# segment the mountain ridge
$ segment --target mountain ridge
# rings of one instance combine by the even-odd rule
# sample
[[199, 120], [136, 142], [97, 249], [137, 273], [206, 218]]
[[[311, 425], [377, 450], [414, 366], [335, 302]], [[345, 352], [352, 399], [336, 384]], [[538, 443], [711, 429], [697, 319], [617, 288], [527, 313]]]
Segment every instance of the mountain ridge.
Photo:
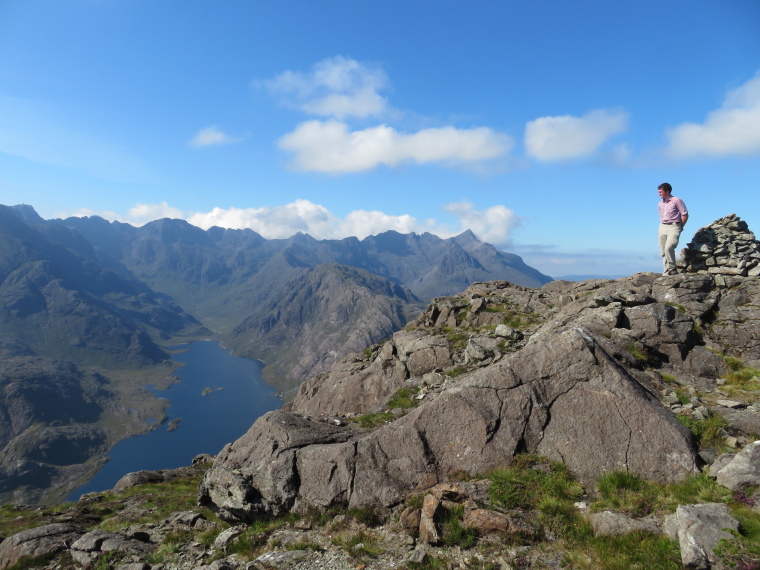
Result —
[[[525, 264], [519, 256], [498, 251], [492, 245], [482, 243], [469, 231], [446, 240], [430, 234], [402, 234], [390, 231], [361, 239], [350, 237], [339, 240], [317, 240], [308, 234], [298, 233], [289, 238], [267, 240], [251, 229], [233, 230], [214, 227], [204, 231], [182, 220], [161, 219], [138, 228], [113, 222], [108, 227], [101, 218], [69, 218], [55, 221], [78, 231], [88, 239], [101, 241], [109, 263], [117, 264], [152, 287], [169, 295], [221, 336], [222, 340], [240, 355], [276, 363], [264, 369], [266, 380], [282, 388], [292, 388], [308, 376], [300, 354], [290, 368], [282, 357], [265, 353], [235, 336], [251, 326], [241, 326], [243, 322], [270, 319], [264, 308], [276, 304], [279, 292], [293, 287], [309, 269], [320, 265], [336, 263], [368, 272], [405, 288], [417, 298], [405, 294], [400, 300], [410, 305], [405, 311], [410, 314], [423, 308], [426, 301], [435, 296], [455, 293], [474, 281], [498, 278], [536, 287], [552, 279]], [[311, 362], [319, 371], [327, 369], [333, 360]], [[387, 327], [375, 341], [388, 335], [395, 329]], [[359, 350], [361, 346], [351, 345], [346, 350]]]
[[[30, 552], [56, 557], [50, 570], [69, 557], [81, 565], [119, 561], [150, 568], [354, 568], [358, 561], [370, 568], [443, 566], [556, 566], [573, 559], [588, 567], [659, 565], [693, 567], [737, 566], [757, 559], [758, 538], [746, 527], [760, 519], [757, 513], [760, 441], [752, 441], [760, 431], [760, 343], [760, 242], [733, 214], [699, 230], [679, 261], [683, 275], [641, 273], [617, 280], [555, 281], [536, 289], [501, 281], [477, 282], [455, 296], [436, 297], [416, 319], [384, 341], [342, 359], [329, 372], [311, 377], [288, 404], [257, 419], [247, 433], [212, 457], [200, 456], [186, 469], [126, 473], [111, 492], [87, 494], [65, 512], [46, 513], [34, 530], [17, 532], [0, 545], [0, 564], [11, 565]], [[155, 518], [155, 487], [175, 480], [184, 499], [180, 510], [168, 508]], [[179, 478], [200, 475], [209, 460], [193, 504], [187, 496], [198, 479], [180, 487]], [[118, 509], [119, 530], [98, 523]]]
[[[305, 233], [278, 240], [267, 240], [252, 230], [200, 229], [183, 220], [163, 219], [138, 227], [97, 217], [43, 220], [30, 205], [0, 206], [0, 327], [0, 422], [0, 499], [29, 502], [57, 500], [101, 464], [108, 449], [120, 439], [155, 428], [147, 418], [162, 419], [166, 405], [143, 387], [149, 383], [167, 387], [172, 381], [173, 364], [166, 346], [213, 336], [239, 355], [265, 361], [265, 379], [289, 395], [303, 379], [330, 368], [340, 358], [391, 335], [422, 310], [425, 301], [416, 296], [413, 289], [437, 296], [484, 275], [503, 275], [512, 266], [526, 269], [525, 279], [533, 282], [550, 279], [467, 234], [446, 240], [431, 235], [388, 233], [363, 239], [317, 240]], [[47, 397], [47, 384], [73, 395], [67, 400], [72, 409], [97, 409], [96, 415], [49, 416], [33, 403]], [[69, 441], [70, 456], [83, 461], [59, 465], [61, 457], [50, 450]]]
[[[146, 418], [161, 418], [165, 406], [143, 387], [149, 381], [169, 386], [173, 367], [162, 344], [166, 339], [208, 334], [202, 326], [165, 295], [154, 291], [140, 281], [102, 266], [75, 232], [63, 226], [52, 226], [39, 221], [28, 208], [21, 210], [25, 223], [17, 211], [0, 205], [0, 423], [0, 496], [7, 501], [60, 500], [62, 492], [102, 463], [109, 448], [119, 440], [150, 429]], [[68, 460], [55, 450], [65, 447], [70, 451]]]

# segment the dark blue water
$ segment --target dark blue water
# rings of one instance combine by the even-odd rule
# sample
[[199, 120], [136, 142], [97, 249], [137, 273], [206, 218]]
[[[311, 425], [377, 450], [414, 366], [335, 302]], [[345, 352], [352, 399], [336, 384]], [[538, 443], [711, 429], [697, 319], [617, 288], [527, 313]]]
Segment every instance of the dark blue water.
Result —
[[[190, 344], [187, 351], [174, 355], [173, 360], [185, 363], [175, 374], [182, 380], [164, 391], [155, 391], [156, 395], [169, 401], [170, 406], [167, 410], [168, 420], [151, 432], [119, 442], [109, 453], [110, 461], [89, 481], [70, 495], [67, 500], [76, 501], [84, 493], [111, 489], [122, 476], [133, 471], [167, 469], [190, 465], [194, 456], [202, 453], [217, 454], [226, 443], [232, 442], [244, 434], [258, 417], [281, 406], [282, 402], [272, 387], [263, 382], [261, 375], [262, 364], [257, 361], [234, 357], [216, 342], [203, 341]], [[167, 431], [168, 424], [175, 418], [182, 418], [175, 431]], [[213, 389], [208, 395], [202, 395], [206, 388]]]

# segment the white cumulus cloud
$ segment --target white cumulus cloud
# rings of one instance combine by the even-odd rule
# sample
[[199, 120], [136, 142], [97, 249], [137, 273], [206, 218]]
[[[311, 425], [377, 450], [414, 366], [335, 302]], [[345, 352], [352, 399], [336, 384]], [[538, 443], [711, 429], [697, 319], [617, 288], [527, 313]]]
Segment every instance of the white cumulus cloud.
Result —
[[217, 207], [208, 212], [197, 212], [190, 214], [187, 218], [188, 222], [204, 229], [214, 226], [237, 229], [249, 228], [269, 239], [287, 238], [299, 232], [308, 233], [314, 237], [325, 238], [333, 238], [334, 229], [333, 225], [334, 217], [325, 207], [303, 199], [300, 199], [284, 206], [253, 208], [234, 208], [225, 209]]
[[728, 93], [721, 107], [709, 113], [702, 124], [692, 123], [683, 123], [668, 131], [667, 136], [669, 140], [668, 155], [677, 158], [684, 158], [694, 156], [723, 156], [760, 154], [760, 72], [740, 87]]
[[[269, 239], [278, 239], [287, 238], [299, 232], [306, 233], [317, 239], [340, 239], [351, 236], [361, 238], [391, 230], [403, 233], [430, 231], [430, 224], [420, 224], [413, 216], [407, 215], [394, 216], [378, 211], [355, 210], [347, 214], [344, 219], [336, 216], [323, 206], [304, 199], [300, 199], [288, 204], [280, 206], [253, 208], [215, 208], [208, 213], [199, 212], [193, 213], [186, 218], [188, 222], [204, 229], [214, 226], [238, 229], [249, 228]], [[449, 236], [450, 232], [444, 228], [436, 228]]]
[[[481, 211], [476, 211], [471, 203], [464, 201], [443, 206], [443, 210], [455, 218], [455, 223], [449, 224], [432, 219], [420, 220], [409, 214], [392, 215], [378, 210], [354, 210], [341, 217], [336, 215], [324, 206], [305, 199], [299, 199], [285, 205], [254, 208], [214, 208], [207, 212], [184, 212], [164, 202], [157, 204], [136, 204], [124, 217], [111, 213], [99, 213], [102, 217], [140, 225], [165, 217], [184, 219], [193, 225], [205, 229], [215, 226], [233, 229], [251, 229], [268, 239], [286, 239], [299, 232], [307, 233], [316, 239], [342, 239], [348, 237], [364, 238], [391, 230], [401, 233], [431, 233], [443, 238], [451, 237], [469, 229], [480, 239], [498, 246], [511, 246], [511, 234], [520, 222], [514, 212], [502, 205], [493, 206]], [[88, 210], [77, 215], [93, 215]]]
[[512, 148], [514, 143], [511, 137], [484, 127], [461, 129], [453, 127], [429, 128], [410, 134], [399, 132], [385, 124], [361, 130], [351, 131], [346, 123], [335, 121], [312, 121], [302, 122], [295, 130], [278, 139], [280, 148], [295, 154], [292, 165], [296, 170], [336, 173], [356, 172], [369, 170], [381, 165], [395, 167], [408, 162], [421, 164], [433, 162], [446, 162], [458, 164], [479, 162], [505, 156]]
[[235, 138], [223, 132], [215, 126], [211, 126], [199, 130], [193, 138], [189, 142], [190, 146], [197, 148], [230, 144], [240, 142], [241, 138]]
[[139, 225], [158, 219], [167, 218], [182, 218], [184, 214], [182, 211], [169, 205], [167, 202], [164, 201], [159, 204], [150, 204], [138, 203], [128, 211], [127, 218], [130, 222]]
[[587, 157], [593, 154], [612, 136], [624, 131], [627, 126], [628, 114], [622, 111], [601, 109], [592, 111], [581, 117], [567, 115], [541, 117], [527, 123], [525, 131], [525, 143], [527, 154], [540, 161], [553, 161], [574, 159]]
[[388, 86], [387, 75], [378, 67], [374, 67], [343, 56], [336, 56], [319, 62], [313, 66], [309, 73], [286, 71], [267, 81], [262, 82], [263, 86], [285, 103], [310, 114], [335, 118], [356, 117], [363, 118], [380, 114], [387, 108], [387, 100], [378, 92]]
[[514, 212], [502, 205], [493, 206], [483, 211], [477, 211], [469, 201], [447, 204], [444, 209], [459, 219], [461, 230], [470, 229], [482, 241], [503, 246], [511, 246], [511, 234], [520, 224], [520, 219]]

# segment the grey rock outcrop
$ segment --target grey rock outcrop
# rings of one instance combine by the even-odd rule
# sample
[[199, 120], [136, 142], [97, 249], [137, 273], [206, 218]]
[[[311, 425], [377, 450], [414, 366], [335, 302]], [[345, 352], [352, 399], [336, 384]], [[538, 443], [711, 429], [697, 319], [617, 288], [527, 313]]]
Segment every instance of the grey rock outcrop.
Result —
[[213, 460], [213, 456], [204, 454], [194, 457], [192, 466], [170, 469], [166, 469], [154, 471], [146, 470], [128, 473], [121, 477], [112, 490], [118, 492], [128, 488], [148, 483], [157, 483], [169, 481], [178, 477], [183, 477], [202, 472], [204, 463], [208, 463]]
[[126, 553], [145, 555], [155, 550], [155, 545], [101, 530], [93, 530], [83, 535], [71, 545], [70, 550], [73, 559], [83, 566], [90, 564], [105, 553], [115, 551]]
[[259, 418], [244, 437], [222, 449], [214, 464], [220, 467], [215, 477], [206, 479], [198, 499], [203, 504], [213, 504], [223, 518], [230, 520], [250, 520], [258, 513], [283, 514], [293, 507], [297, 497], [303, 502], [326, 505], [341, 501], [352, 478], [353, 470], [354, 445], [351, 441], [356, 432], [349, 427], [311, 421], [301, 416], [275, 410]]
[[[333, 505], [393, 507], [411, 492], [430, 488], [461, 472], [473, 474], [508, 465], [516, 453], [531, 452], [561, 461], [587, 486], [602, 473], [621, 469], [661, 481], [675, 481], [698, 471], [702, 463], [691, 434], [673, 414], [705, 419], [722, 396], [716, 379], [727, 373], [726, 355], [760, 364], [760, 279], [706, 271], [672, 276], [644, 273], [617, 280], [555, 281], [535, 290], [501, 281], [475, 284], [456, 297], [436, 298], [415, 321], [383, 343], [347, 357], [331, 370], [305, 383], [290, 405], [257, 421], [247, 433], [219, 455], [200, 486], [199, 500], [230, 520]], [[383, 412], [395, 407], [379, 427], [363, 430], [345, 421], [365, 412]], [[412, 408], [399, 409], [393, 397], [401, 387], [416, 395]], [[744, 225], [732, 222], [726, 225], [730, 241], [746, 233]], [[695, 395], [697, 390], [716, 395], [707, 403]]]
[[674, 539], [679, 541], [682, 562], [686, 568], [697, 569], [722, 568], [721, 564], [713, 550], [722, 539], [734, 539], [733, 535], [723, 529], [731, 529], [736, 531], [739, 525], [737, 520], [729, 514], [727, 506], [722, 503], [707, 503], [709, 504], [680, 505], [675, 514], [667, 516], [663, 527], [665, 534]]
[[756, 441], [744, 447], [738, 454], [721, 456], [710, 471], [710, 475], [715, 477], [719, 484], [732, 490], [738, 491], [750, 487], [760, 486], [760, 441]]
[[594, 513], [589, 516], [595, 536], [618, 535], [641, 531], [649, 532], [655, 534], [662, 534], [662, 522], [651, 519], [636, 519], [623, 514], [610, 511], [603, 511], [598, 513]]
[[76, 525], [61, 523], [54, 523], [19, 532], [4, 540], [0, 545], [0, 568], [7, 568], [13, 566], [23, 557], [39, 557], [56, 553], [66, 549], [87, 531]]
[[682, 251], [678, 266], [689, 272], [705, 272], [713, 274], [748, 276], [755, 276], [760, 275], [760, 245], [746, 223], [734, 214], [730, 214], [698, 230], [689, 244]]
[[246, 435], [221, 452], [201, 484], [199, 502], [216, 507], [223, 518], [249, 520], [257, 514], [278, 514], [290, 509], [323, 508], [339, 502], [352, 507], [375, 505], [386, 507], [399, 503], [408, 491], [427, 488], [445, 480], [450, 472], [462, 471], [474, 474], [507, 464], [517, 452], [530, 451], [563, 461], [584, 481], [591, 482], [599, 473], [613, 469], [631, 470], [654, 479], [671, 482], [697, 470], [697, 458], [686, 429], [630, 376], [610, 354], [610, 342], [574, 327], [565, 327], [529, 342], [525, 348], [489, 367], [478, 369], [452, 389], [441, 392], [424, 405], [392, 423], [368, 433], [312, 421], [280, 410], [259, 418]]

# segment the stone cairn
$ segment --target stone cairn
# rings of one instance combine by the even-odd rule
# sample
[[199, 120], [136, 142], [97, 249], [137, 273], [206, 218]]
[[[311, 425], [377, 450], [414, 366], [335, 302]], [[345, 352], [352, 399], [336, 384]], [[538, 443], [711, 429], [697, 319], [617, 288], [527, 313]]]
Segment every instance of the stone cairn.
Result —
[[750, 276], [760, 275], [760, 244], [745, 222], [734, 214], [730, 214], [698, 230], [689, 244], [683, 249], [677, 265], [682, 272], [691, 273], [705, 273], [725, 275]]

